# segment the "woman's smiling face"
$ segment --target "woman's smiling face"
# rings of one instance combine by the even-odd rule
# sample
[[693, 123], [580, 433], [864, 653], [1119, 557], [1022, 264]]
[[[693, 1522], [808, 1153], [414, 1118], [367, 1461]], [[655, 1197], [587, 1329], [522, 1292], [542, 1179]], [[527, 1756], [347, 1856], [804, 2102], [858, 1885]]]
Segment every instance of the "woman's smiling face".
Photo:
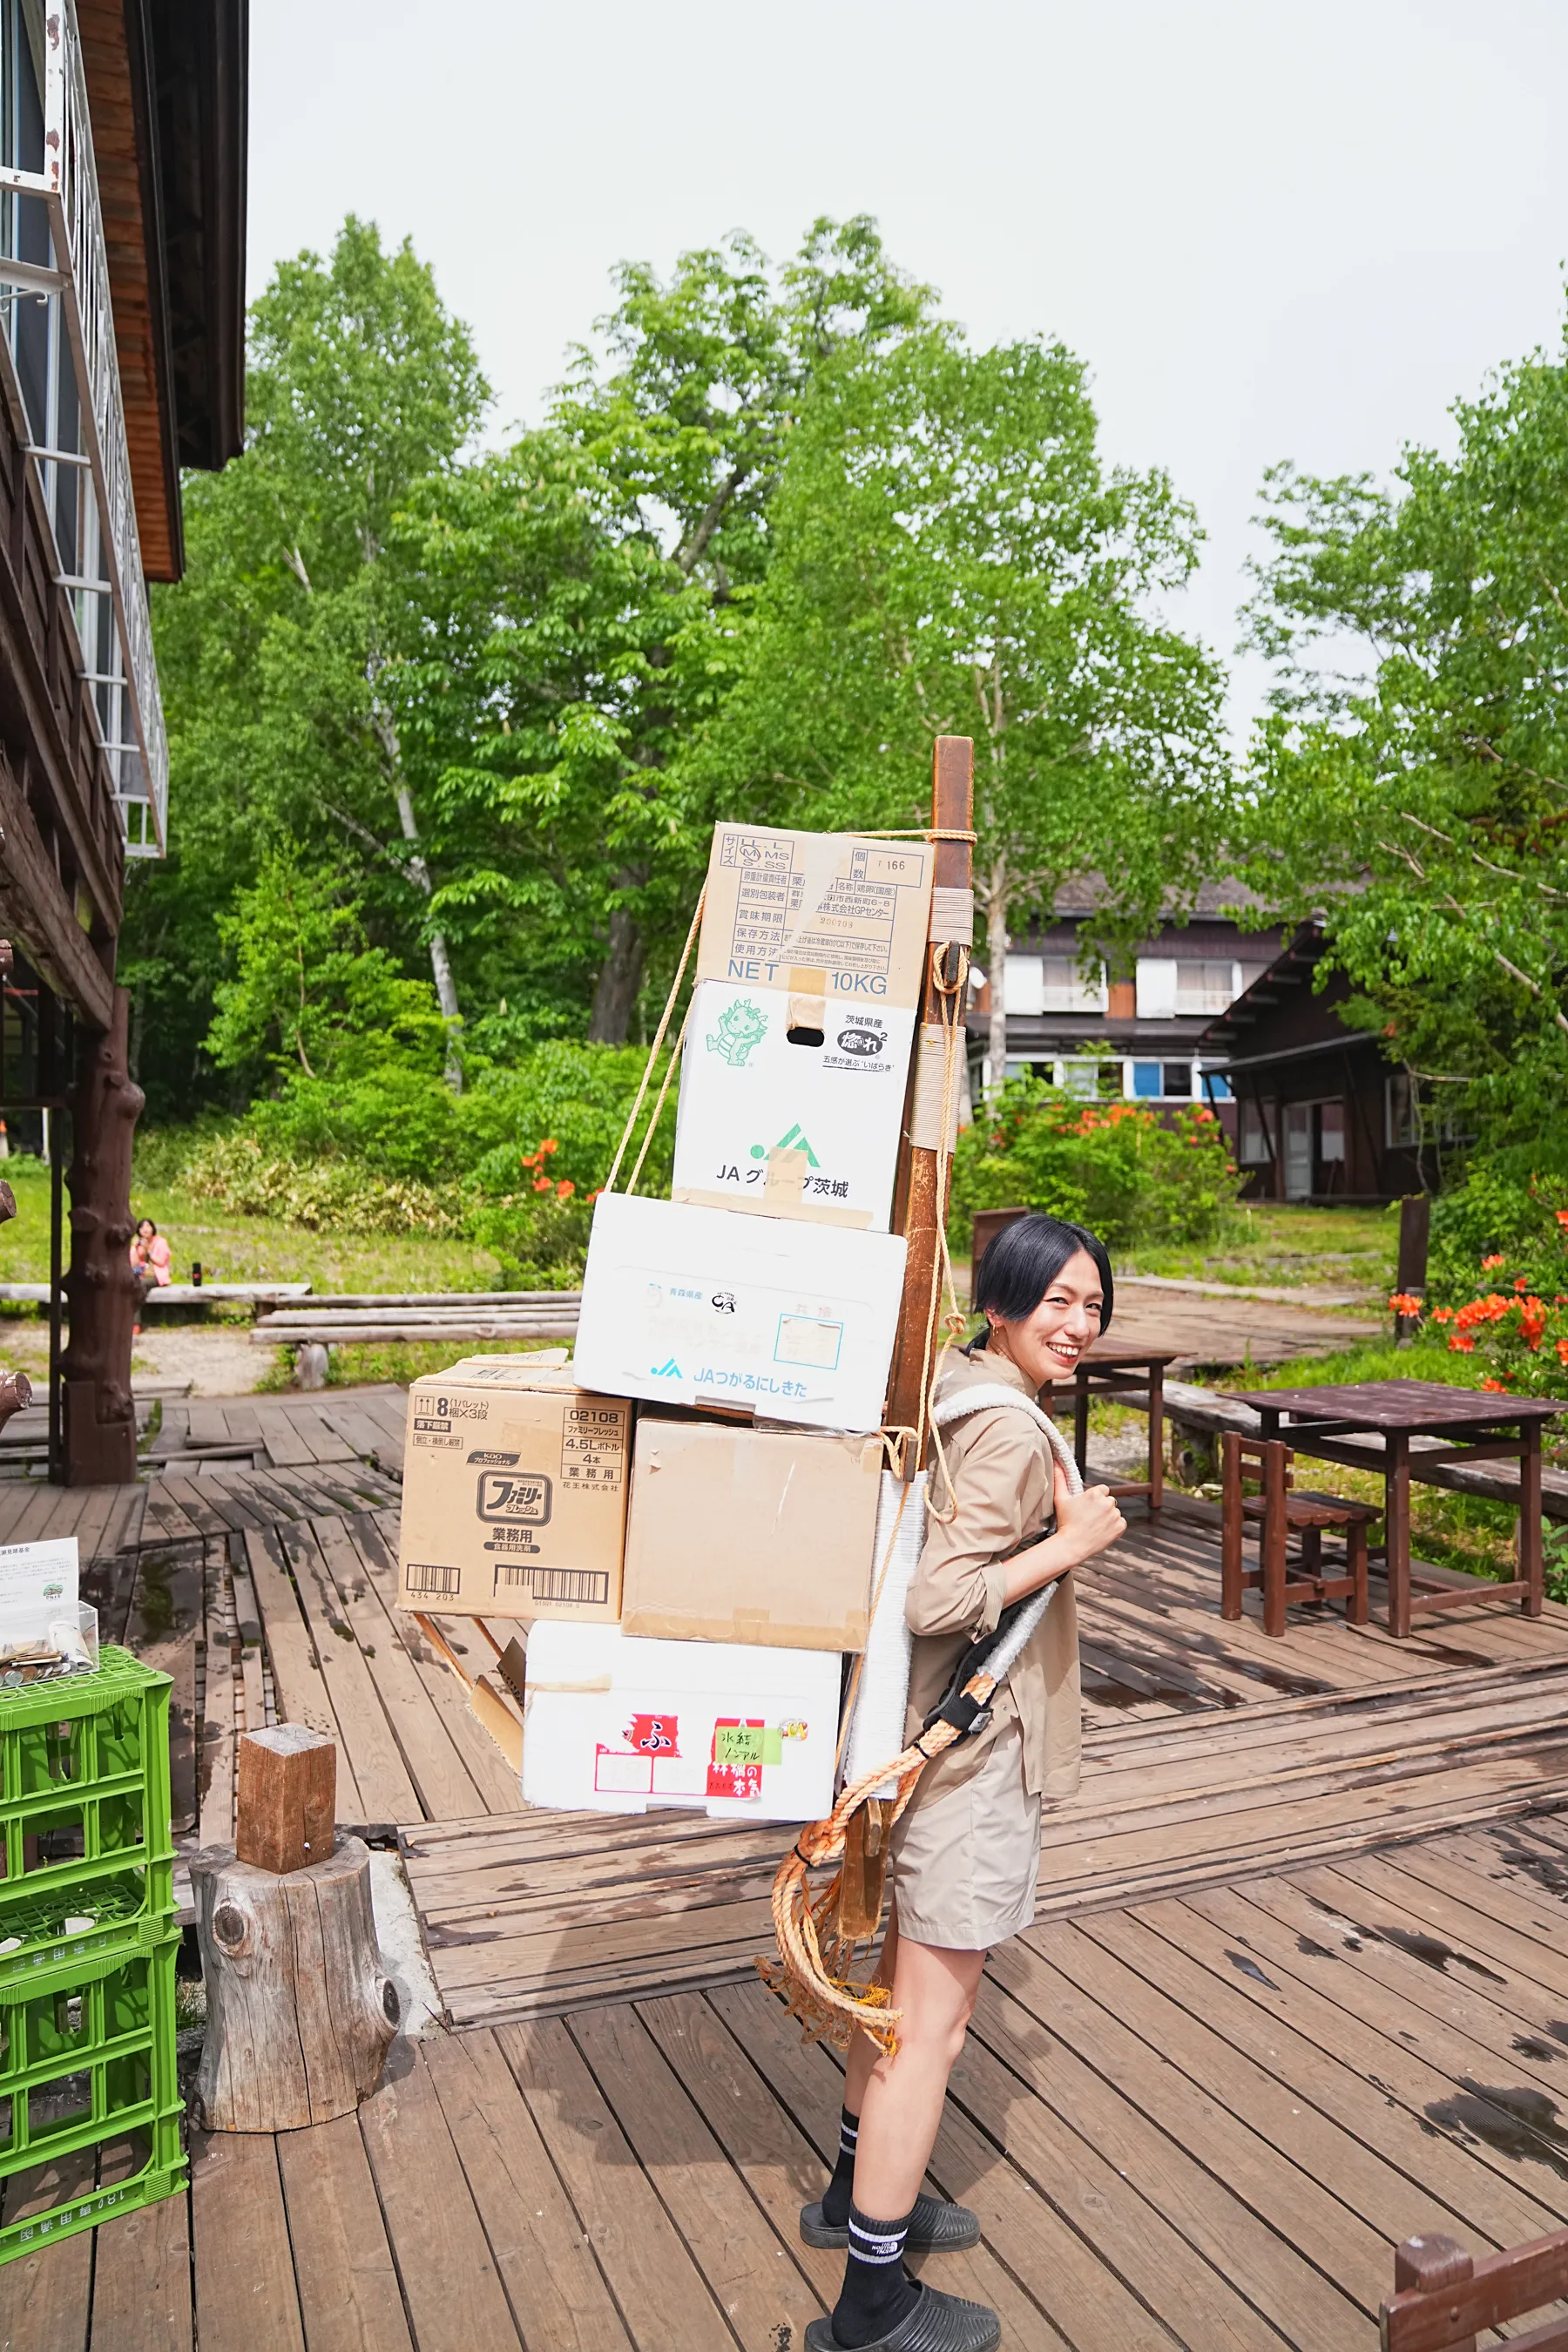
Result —
[[1093, 1259], [1081, 1249], [1064, 1265], [1031, 1316], [1010, 1321], [991, 1313], [990, 1348], [1014, 1361], [1036, 1387], [1074, 1378], [1079, 1360], [1100, 1336], [1104, 1288]]

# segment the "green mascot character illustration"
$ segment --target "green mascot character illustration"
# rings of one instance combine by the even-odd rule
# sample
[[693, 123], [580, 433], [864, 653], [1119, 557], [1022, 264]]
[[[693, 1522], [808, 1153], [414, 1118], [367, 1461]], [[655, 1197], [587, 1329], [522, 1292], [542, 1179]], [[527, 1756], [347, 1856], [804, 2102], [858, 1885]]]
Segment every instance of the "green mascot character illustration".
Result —
[[750, 1054], [767, 1033], [768, 1017], [748, 999], [736, 999], [726, 1008], [714, 1029], [706, 1038], [707, 1051], [721, 1055], [731, 1067], [742, 1067]]

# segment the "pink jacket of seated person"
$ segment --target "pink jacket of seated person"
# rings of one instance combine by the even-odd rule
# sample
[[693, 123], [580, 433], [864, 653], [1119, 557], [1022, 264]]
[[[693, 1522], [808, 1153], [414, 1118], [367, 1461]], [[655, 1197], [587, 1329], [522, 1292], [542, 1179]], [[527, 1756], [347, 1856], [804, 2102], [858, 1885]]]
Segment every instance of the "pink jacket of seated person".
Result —
[[134, 1268], [160, 1286], [168, 1286], [172, 1282], [170, 1245], [161, 1234], [154, 1234], [151, 1239], [144, 1242], [139, 1234], [132, 1241], [130, 1252], [131, 1263]]

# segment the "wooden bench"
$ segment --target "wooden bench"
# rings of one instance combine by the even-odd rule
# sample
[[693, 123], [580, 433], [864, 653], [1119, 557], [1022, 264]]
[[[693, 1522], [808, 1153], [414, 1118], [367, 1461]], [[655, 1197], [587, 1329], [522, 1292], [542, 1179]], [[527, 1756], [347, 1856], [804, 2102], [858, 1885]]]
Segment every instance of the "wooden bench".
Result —
[[[1224, 1434], [1221, 1547], [1222, 1617], [1238, 1621], [1247, 1587], [1262, 1588], [1266, 1635], [1283, 1636], [1289, 1601], [1347, 1598], [1350, 1622], [1368, 1622], [1368, 1523], [1380, 1516], [1377, 1507], [1294, 1488], [1292, 1451], [1283, 1441], [1245, 1437], [1233, 1430]], [[1342, 1532], [1345, 1546], [1342, 1574], [1325, 1574], [1321, 1546], [1324, 1530]], [[1244, 1563], [1244, 1534], [1248, 1522], [1258, 1528], [1258, 1566], [1248, 1570]], [[1300, 1543], [1299, 1574], [1290, 1578], [1287, 1544], [1293, 1534]], [[1246, 1495], [1244, 1484], [1251, 1472], [1263, 1489], [1256, 1498]]]
[[[1560, 2230], [1528, 2244], [1475, 2260], [1451, 2238], [1436, 2232], [1407, 2239], [1395, 2251], [1395, 2294], [1380, 2307], [1380, 2340], [1384, 2352], [1477, 2352], [1480, 2334], [1540, 2311], [1568, 2294], [1568, 2230]], [[1509, 2340], [1509, 2352], [1568, 2352], [1568, 2319], [1559, 2318]]]

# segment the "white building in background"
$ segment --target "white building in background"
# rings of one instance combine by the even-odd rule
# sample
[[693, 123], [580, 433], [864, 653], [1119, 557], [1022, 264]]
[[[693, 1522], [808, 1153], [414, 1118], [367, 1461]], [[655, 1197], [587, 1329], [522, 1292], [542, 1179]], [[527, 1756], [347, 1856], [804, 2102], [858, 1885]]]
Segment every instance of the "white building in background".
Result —
[[[1197, 1102], [1211, 1102], [1234, 1137], [1235, 1117], [1223, 1052], [1203, 1043], [1202, 1034], [1274, 961], [1283, 941], [1279, 930], [1245, 930], [1239, 917], [1255, 901], [1238, 882], [1206, 884], [1186, 921], [1170, 920], [1135, 950], [1131, 971], [1111, 978], [1081, 941], [1102, 887], [1090, 879], [1064, 890], [1056, 899], [1053, 922], [1013, 941], [1000, 976], [1007, 1026], [1007, 1076], [1031, 1073], [1089, 1098], [1132, 1100], [1173, 1109]], [[972, 1082], [976, 1097], [991, 1081], [989, 1056], [990, 992], [998, 976], [988, 971], [984, 986], [976, 986], [968, 1018]]]

